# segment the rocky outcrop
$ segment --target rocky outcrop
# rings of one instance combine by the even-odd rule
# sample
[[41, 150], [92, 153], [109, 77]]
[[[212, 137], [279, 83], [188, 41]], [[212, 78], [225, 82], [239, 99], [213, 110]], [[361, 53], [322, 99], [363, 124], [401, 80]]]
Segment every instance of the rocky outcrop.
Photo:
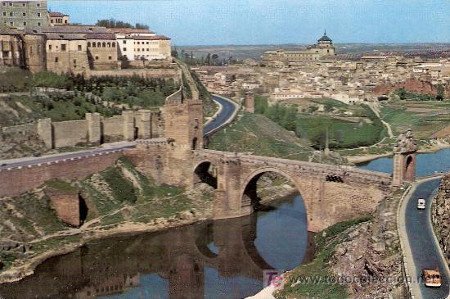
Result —
[[433, 204], [432, 213], [432, 220], [434, 229], [440, 245], [443, 251], [448, 263], [450, 264], [450, 175], [446, 175], [443, 179], [440, 186], [439, 191], [435, 200]]
[[345, 284], [349, 293], [351, 298], [401, 298], [404, 291], [404, 286], [402, 282], [402, 262], [399, 239], [396, 222], [396, 214], [398, 199], [390, 198], [381, 203], [376, 212], [372, 221], [360, 224], [353, 228], [347, 231], [347, 237], [344, 242], [337, 245], [329, 264], [332, 272], [339, 277], [345, 278]]

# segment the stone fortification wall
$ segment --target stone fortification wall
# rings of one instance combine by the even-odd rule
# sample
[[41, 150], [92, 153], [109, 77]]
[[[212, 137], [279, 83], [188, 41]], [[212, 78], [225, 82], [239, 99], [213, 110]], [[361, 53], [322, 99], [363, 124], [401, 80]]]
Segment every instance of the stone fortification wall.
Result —
[[52, 122], [50, 118], [44, 119], [39, 119], [37, 123], [33, 123], [15, 126], [1, 128], [0, 135], [1, 138], [15, 138], [15, 136], [35, 136], [43, 141], [48, 149], [57, 148], [70, 147], [82, 144], [97, 144], [127, 140], [157, 138], [164, 135], [164, 122], [160, 110], [140, 110], [138, 111], [124, 111], [122, 115], [104, 118], [98, 113], [87, 113], [85, 120], [80, 120], [57, 122]]
[[174, 69], [122, 69], [120, 70], [91, 70], [86, 72], [86, 78], [95, 77], [128, 77], [137, 76], [147, 78], [158, 78], [173, 79], [177, 82], [180, 82], [181, 74], [180, 70]]
[[440, 245], [443, 251], [448, 263], [450, 264], [450, 175], [446, 175], [443, 179], [437, 196], [433, 205], [432, 214], [432, 220], [435, 231]]
[[81, 144], [87, 143], [87, 122], [84, 120], [78, 120], [74, 121], [70, 121], [56, 122], [52, 123], [53, 129], [53, 135], [54, 141], [53, 143], [55, 148], [69, 147]]
[[123, 155], [122, 151], [118, 150], [100, 154], [93, 154], [85, 155], [81, 154], [76, 158], [58, 160], [54, 162], [45, 163], [33, 165], [29, 167], [19, 167], [0, 170], [0, 197], [9, 196], [16, 196], [27, 191], [40, 186], [45, 182], [56, 178], [66, 180], [82, 179], [90, 175], [101, 171], [113, 165], [119, 157]]
[[111, 142], [123, 140], [123, 117], [122, 115], [119, 115], [103, 119], [102, 124], [102, 128], [103, 138], [104, 142]]

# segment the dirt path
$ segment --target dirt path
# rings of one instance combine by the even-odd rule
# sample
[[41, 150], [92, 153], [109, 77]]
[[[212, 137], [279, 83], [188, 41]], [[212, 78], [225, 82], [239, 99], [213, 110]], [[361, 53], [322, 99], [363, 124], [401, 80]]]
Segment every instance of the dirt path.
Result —
[[387, 128], [389, 137], [393, 139], [394, 135], [390, 124], [383, 120], [380, 115], [380, 108], [378, 103], [370, 103], [366, 105], [370, 106], [369, 107], [375, 114], [380, 120], [386, 128]]

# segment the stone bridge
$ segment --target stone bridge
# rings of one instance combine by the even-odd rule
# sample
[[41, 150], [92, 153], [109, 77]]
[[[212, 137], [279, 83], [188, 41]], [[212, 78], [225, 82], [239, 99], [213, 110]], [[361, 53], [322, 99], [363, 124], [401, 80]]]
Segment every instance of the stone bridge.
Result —
[[218, 219], [222, 218], [237, 217], [250, 214], [258, 204], [259, 200], [257, 186], [258, 179], [266, 173], [272, 172], [282, 175], [291, 181], [302, 196], [308, 217], [308, 227], [310, 231], [319, 231], [337, 222], [350, 219], [365, 213], [371, 213], [390, 188], [391, 184], [391, 178], [389, 174], [367, 171], [348, 166], [338, 166], [283, 159], [207, 150], [193, 151], [192, 181], [190, 185], [194, 187], [196, 183], [204, 182], [209, 184], [215, 188], [214, 217]]

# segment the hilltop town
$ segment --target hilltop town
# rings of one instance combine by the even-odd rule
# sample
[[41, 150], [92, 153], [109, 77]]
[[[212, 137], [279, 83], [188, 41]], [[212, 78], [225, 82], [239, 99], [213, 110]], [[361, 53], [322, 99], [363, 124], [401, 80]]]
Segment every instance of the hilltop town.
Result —
[[404, 87], [413, 92], [437, 95], [438, 91], [445, 87], [447, 94], [450, 90], [450, 61], [448, 57], [436, 58], [428, 58], [424, 55], [415, 57], [404, 56], [399, 53], [384, 53], [379, 51], [375, 53], [368, 53], [355, 57], [336, 52], [332, 39], [325, 33], [316, 43], [303, 49], [267, 51], [263, 54], [259, 62], [253, 59], [243, 60], [243, 64], [220, 66], [199, 66], [196, 70], [205, 86], [213, 92], [219, 94], [238, 97], [247, 92], [267, 95], [272, 102], [288, 102], [292, 100], [305, 99], [334, 98], [345, 103], [370, 102], [387, 99], [388, 94], [396, 89]]

